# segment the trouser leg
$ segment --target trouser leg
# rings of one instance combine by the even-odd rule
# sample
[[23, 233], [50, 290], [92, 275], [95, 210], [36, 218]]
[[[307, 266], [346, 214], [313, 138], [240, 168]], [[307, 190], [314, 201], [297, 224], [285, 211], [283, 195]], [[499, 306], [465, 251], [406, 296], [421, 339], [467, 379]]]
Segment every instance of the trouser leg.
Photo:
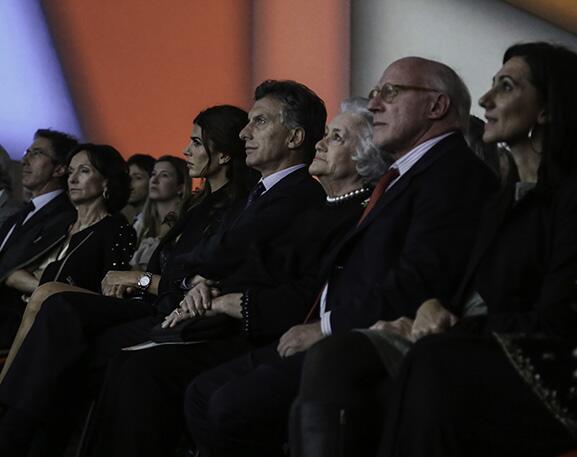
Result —
[[373, 343], [364, 334], [357, 332], [350, 332], [325, 338], [308, 351], [305, 361], [299, 395], [292, 408], [290, 426], [290, 439], [291, 456], [300, 457], [342, 456], [353, 455], [374, 455], [379, 442], [382, 426], [383, 412], [386, 408], [386, 394], [390, 383], [389, 377]]
[[184, 428], [184, 418], [182, 412], [182, 402], [186, 386], [196, 375], [249, 349], [250, 345], [241, 340], [223, 340], [206, 343], [180, 346], [160, 346], [142, 351], [124, 352], [113, 359], [109, 366], [100, 398], [94, 412], [90, 435], [87, 440], [88, 454], [95, 456], [130, 456], [135, 457], [152, 456], [169, 456], [174, 453]]
[[297, 392], [304, 353], [300, 353], [283, 359], [277, 354], [275, 344], [252, 352], [199, 376], [188, 388], [185, 407], [190, 432], [196, 442], [210, 449], [215, 456], [269, 456], [282, 455], [287, 436], [287, 423], [290, 406]]

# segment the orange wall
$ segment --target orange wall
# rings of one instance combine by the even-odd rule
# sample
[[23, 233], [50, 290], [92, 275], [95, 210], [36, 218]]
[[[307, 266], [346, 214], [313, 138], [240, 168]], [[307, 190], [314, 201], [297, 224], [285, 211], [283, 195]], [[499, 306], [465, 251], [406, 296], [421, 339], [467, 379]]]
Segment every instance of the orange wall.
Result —
[[330, 118], [339, 111], [340, 101], [349, 95], [350, 73], [350, 6], [348, 0], [254, 0], [254, 56], [253, 79], [258, 82], [267, 79], [294, 79], [306, 84], [325, 100]]
[[235, 104], [246, 109], [250, 108], [254, 87], [266, 78], [295, 79], [308, 85], [326, 100], [329, 113], [336, 113], [339, 100], [349, 93], [349, 6], [347, 0], [145, 0], [109, 0], [89, 1], [67, 0], [42, 0], [87, 140], [115, 145], [126, 157], [138, 151], [154, 155], [179, 154], [187, 141], [194, 115], [205, 107], [222, 103]]
[[190, 133], [194, 115], [207, 106], [226, 102], [246, 108], [250, 105], [250, 42], [251, 4], [249, 0], [222, 1], [202, 0], [145, 0], [103, 0], [86, 2], [74, 0], [46, 0], [45, 5], [79, 112], [80, 118], [88, 140], [114, 144], [126, 155], [141, 152], [157, 155], [180, 153]]

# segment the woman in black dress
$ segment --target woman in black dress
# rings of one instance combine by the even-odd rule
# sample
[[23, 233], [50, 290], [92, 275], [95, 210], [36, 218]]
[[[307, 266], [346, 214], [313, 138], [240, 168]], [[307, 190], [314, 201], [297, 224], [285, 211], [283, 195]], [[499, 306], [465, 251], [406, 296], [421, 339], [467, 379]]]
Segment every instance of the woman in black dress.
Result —
[[113, 147], [105, 145], [81, 144], [73, 150], [67, 160], [68, 176], [68, 192], [70, 200], [77, 210], [77, 220], [70, 227], [67, 238], [60, 244], [50, 256], [51, 261], [45, 266], [37, 288], [29, 300], [6, 363], [0, 376], [1, 381], [30, 328], [43, 302], [52, 294], [67, 291], [99, 293], [101, 280], [110, 269], [126, 270], [130, 269], [130, 260], [137, 244], [134, 229], [121, 217], [110, 215], [117, 212], [127, 201], [129, 190], [129, 180], [127, 166], [121, 155]]
[[[300, 395], [293, 412], [293, 438], [291, 444], [295, 455], [331, 455], [335, 448], [361, 450], [362, 455], [375, 455], [384, 422], [388, 427], [380, 453], [387, 456], [528, 455], [554, 455], [570, 448], [574, 439], [529, 390], [515, 369], [528, 371], [515, 361], [525, 343], [515, 346], [516, 335], [541, 335], [559, 342], [562, 347], [575, 344], [577, 316], [573, 302], [573, 283], [577, 273], [577, 137], [572, 130], [577, 123], [577, 92], [573, 86], [577, 73], [577, 57], [573, 52], [543, 42], [512, 46], [505, 54], [503, 66], [494, 79], [493, 87], [479, 100], [487, 119], [484, 142], [506, 142], [516, 163], [521, 181], [506, 190], [489, 206], [461, 285], [450, 304], [428, 299], [421, 307], [413, 320], [406, 318], [393, 322], [378, 322], [372, 331], [353, 333], [321, 342], [308, 356]], [[419, 337], [445, 331], [443, 335], [424, 338], [409, 353], [393, 394], [390, 389], [391, 376], [397, 374], [404, 353]]]
[[[149, 262], [147, 272], [113, 271], [107, 274], [102, 284], [103, 295], [72, 292], [56, 293], [45, 300], [29, 332], [0, 385], [0, 402], [7, 407], [0, 418], [0, 454], [5, 455], [27, 455], [31, 440], [39, 429], [54, 417], [56, 404], [63, 410], [87, 389], [78, 378], [82, 376], [87, 356], [104, 333], [125, 323], [135, 322], [135, 331], [124, 332], [107, 347], [106, 354], [115, 352], [122, 347], [143, 341], [156, 320], [161, 320], [183, 298], [173, 291], [173, 280], [181, 277], [178, 262], [172, 261], [177, 255], [192, 249], [200, 239], [218, 226], [227, 208], [244, 198], [256, 180], [254, 173], [246, 167], [244, 145], [238, 135], [249, 120], [245, 111], [232, 106], [224, 105], [210, 108], [202, 112], [195, 118], [190, 143], [184, 152], [192, 175], [206, 177], [204, 190], [194, 197], [189, 209], [162, 241]], [[106, 362], [106, 356], [102, 355], [90, 367], [92, 371], [102, 369]], [[136, 295], [133, 300], [128, 297], [131, 293]]]

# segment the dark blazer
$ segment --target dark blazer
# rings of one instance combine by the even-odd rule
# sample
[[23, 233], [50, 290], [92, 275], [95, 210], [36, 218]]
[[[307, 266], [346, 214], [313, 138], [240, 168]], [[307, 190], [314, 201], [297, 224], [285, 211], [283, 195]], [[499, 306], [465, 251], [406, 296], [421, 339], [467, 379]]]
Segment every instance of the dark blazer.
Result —
[[473, 243], [483, 207], [490, 196], [498, 187], [497, 179], [487, 166], [470, 151], [461, 134], [453, 134], [441, 141], [430, 150], [386, 192], [361, 224], [347, 236], [328, 258], [326, 265], [329, 282], [327, 309], [331, 311], [331, 325], [333, 333], [368, 326], [380, 319], [393, 320], [403, 316], [413, 317], [420, 304], [428, 298], [436, 297], [447, 301], [457, 287]]
[[464, 275], [463, 281], [453, 301], [453, 309], [458, 312], [473, 291], [477, 291], [487, 305], [489, 315], [462, 320], [454, 330], [488, 334], [495, 332], [520, 333], [545, 333], [557, 338], [575, 339], [577, 324], [577, 310], [574, 284], [577, 276], [577, 179], [568, 179], [552, 196], [544, 196], [533, 190], [515, 204], [513, 188], [506, 189], [488, 206], [476, 245]]
[[254, 342], [262, 343], [279, 337], [292, 326], [303, 323], [322, 284], [322, 280], [319, 276], [319, 268], [323, 256], [346, 235], [358, 221], [364, 208], [362, 203], [370, 194], [362, 193], [347, 200], [331, 204], [326, 204], [321, 208], [314, 208], [300, 214], [295, 220], [292, 227], [284, 234], [291, 239], [259, 251], [254, 250], [249, 254], [243, 267], [220, 283], [219, 287], [223, 293], [236, 292], [244, 292], [243, 333]]
[[280, 241], [283, 234], [297, 215], [306, 209], [321, 206], [326, 196], [319, 183], [308, 174], [307, 166], [288, 175], [261, 196], [246, 209], [246, 199], [229, 211], [216, 233], [203, 239], [192, 252], [176, 258], [174, 262], [181, 262], [187, 275], [198, 274], [211, 279], [220, 279], [229, 275], [242, 265], [251, 246], [264, 246]]
[[[76, 220], [76, 211], [70, 203], [67, 194], [64, 192], [55, 198], [33, 215], [17, 232], [13, 234], [0, 254], [0, 283], [4, 282], [8, 274], [15, 270], [26, 267], [46, 254], [66, 237], [68, 227]], [[18, 217], [19, 212], [8, 219], [0, 228], [0, 241], [4, 239]]]
[[0, 198], [0, 228], [8, 218], [19, 211], [23, 206], [21, 202], [12, 197], [8, 191], [4, 190], [4, 192]]

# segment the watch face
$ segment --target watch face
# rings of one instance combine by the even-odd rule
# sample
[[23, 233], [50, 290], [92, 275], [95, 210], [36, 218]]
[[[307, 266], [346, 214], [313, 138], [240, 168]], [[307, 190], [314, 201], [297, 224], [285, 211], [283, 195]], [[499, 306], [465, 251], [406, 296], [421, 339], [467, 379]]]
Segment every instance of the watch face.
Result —
[[138, 285], [141, 287], [146, 287], [149, 285], [150, 281], [150, 277], [146, 275], [144, 275], [139, 278]]

